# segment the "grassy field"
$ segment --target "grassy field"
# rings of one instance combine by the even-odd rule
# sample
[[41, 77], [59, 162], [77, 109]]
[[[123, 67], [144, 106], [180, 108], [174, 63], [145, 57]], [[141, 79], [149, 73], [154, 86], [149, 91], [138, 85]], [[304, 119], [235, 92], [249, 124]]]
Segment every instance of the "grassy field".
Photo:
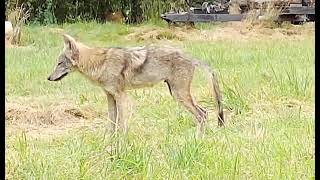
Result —
[[[214, 34], [233, 27], [220, 25], [198, 25], [196, 30], [178, 29], [171, 31], [162, 25], [145, 24], [137, 27], [112, 24], [78, 23], [59, 26], [28, 26], [23, 29], [23, 46], [7, 48], [5, 52], [6, 91], [6, 179], [13, 179], [314, 179], [314, 79], [315, 43], [313, 27], [305, 26], [266, 30], [257, 38], [252, 38], [247, 30], [247, 38], [230, 38], [230, 32], [223, 38], [210, 40], [200, 38], [201, 33]], [[63, 46], [62, 31], [75, 36], [81, 41], [93, 46], [131, 46], [152, 43], [165, 43], [181, 47], [194, 56], [209, 63], [218, 73], [223, 93], [224, 110], [226, 115], [227, 126], [223, 129], [218, 128], [213, 100], [209, 95], [208, 83], [201, 72], [197, 72], [193, 84], [193, 93], [201, 104], [211, 110], [205, 137], [199, 141], [194, 138], [195, 130], [191, 114], [172, 99], [164, 83], [152, 88], [130, 91], [134, 114], [129, 119], [129, 131], [125, 147], [119, 154], [118, 158], [112, 161], [110, 155], [104, 149], [110, 142], [103, 138], [106, 120], [107, 104], [103, 91], [92, 85], [78, 73], [72, 74], [56, 84], [46, 80], [53, 69], [57, 57]], [[150, 29], [154, 32], [147, 39], [133, 33]], [[309, 32], [299, 34], [300, 30]], [[235, 27], [235, 33], [241, 31]]]

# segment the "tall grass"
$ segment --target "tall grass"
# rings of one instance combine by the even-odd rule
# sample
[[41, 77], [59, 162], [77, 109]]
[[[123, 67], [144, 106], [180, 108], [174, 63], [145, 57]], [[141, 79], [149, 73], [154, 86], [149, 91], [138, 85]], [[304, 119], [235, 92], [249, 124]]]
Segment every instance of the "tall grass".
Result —
[[[134, 115], [129, 119], [129, 132], [123, 147], [115, 159], [104, 149], [113, 142], [103, 141], [105, 124], [97, 125], [93, 124], [101, 119], [87, 119], [83, 126], [67, 131], [60, 135], [37, 137], [25, 131], [30, 129], [16, 129], [14, 134], [6, 137], [6, 178], [11, 179], [314, 179], [314, 88], [314, 38], [307, 38], [300, 40], [292, 40], [288, 39], [279, 40], [267, 39], [244, 41], [219, 41], [209, 42], [205, 41], [193, 42], [181, 41], [185, 50], [197, 58], [207, 62], [217, 72], [222, 89], [227, 125], [224, 129], [217, 128], [217, 123], [213, 100], [206, 88], [208, 84], [202, 73], [195, 73], [192, 92], [200, 103], [209, 109], [209, 118], [205, 138], [198, 140], [194, 138], [195, 128], [192, 116], [171, 97], [165, 84], [160, 84], [152, 88], [131, 91], [130, 95], [135, 99]], [[6, 77], [6, 99], [10, 102], [29, 102], [43, 104], [49, 108], [52, 103], [66, 103], [77, 106], [90, 106], [106, 118], [107, 99], [100, 88], [94, 86], [79, 74], [71, 74], [58, 83], [48, 82], [46, 79], [53, 69], [56, 59], [63, 46], [63, 42], [59, 28], [92, 46], [131, 46], [146, 43], [133, 39], [129, 40], [124, 37], [133, 31], [133, 26], [110, 24], [98, 24], [93, 22], [46, 26], [27, 26], [23, 40], [25, 46], [6, 49], [5, 65]], [[47, 133], [45, 127], [42, 133]]]

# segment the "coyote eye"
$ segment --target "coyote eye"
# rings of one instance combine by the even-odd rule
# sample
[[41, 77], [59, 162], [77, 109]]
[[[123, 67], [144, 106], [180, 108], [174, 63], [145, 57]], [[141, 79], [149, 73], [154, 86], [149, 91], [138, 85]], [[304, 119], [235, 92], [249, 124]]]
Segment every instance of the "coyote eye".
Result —
[[58, 65], [60, 65], [64, 62], [59, 62]]

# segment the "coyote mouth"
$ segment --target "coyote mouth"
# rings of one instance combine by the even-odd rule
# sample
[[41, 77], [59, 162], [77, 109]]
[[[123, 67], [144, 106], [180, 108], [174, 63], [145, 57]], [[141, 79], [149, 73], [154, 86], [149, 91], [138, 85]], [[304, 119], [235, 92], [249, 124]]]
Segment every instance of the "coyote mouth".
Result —
[[63, 78], [69, 73], [67, 72], [63, 74], [59, 77], [55, 79], [49, 79], [51, 78], [47, 79], [50, 81], [59, 81]]
[[65, 73], [60, 76], [60, 77], [55, 80], [55, 81], [59, 81], [60, 80], [68, 74], [68, 72]]

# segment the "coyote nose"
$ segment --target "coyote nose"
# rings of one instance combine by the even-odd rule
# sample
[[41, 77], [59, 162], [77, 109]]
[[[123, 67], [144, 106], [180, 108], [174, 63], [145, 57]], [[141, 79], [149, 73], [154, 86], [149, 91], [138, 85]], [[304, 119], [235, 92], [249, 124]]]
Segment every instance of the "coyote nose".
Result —
[[47, 80], [51, 81], [51, 77], [50, 75], [47, 79]]

